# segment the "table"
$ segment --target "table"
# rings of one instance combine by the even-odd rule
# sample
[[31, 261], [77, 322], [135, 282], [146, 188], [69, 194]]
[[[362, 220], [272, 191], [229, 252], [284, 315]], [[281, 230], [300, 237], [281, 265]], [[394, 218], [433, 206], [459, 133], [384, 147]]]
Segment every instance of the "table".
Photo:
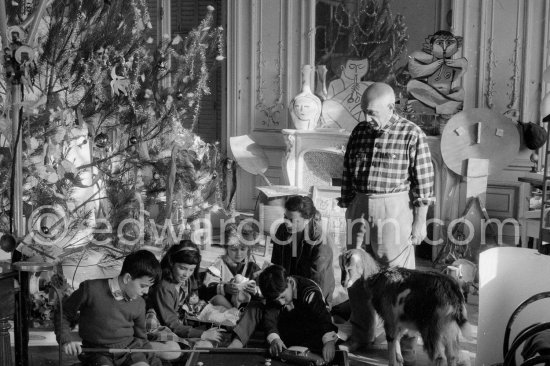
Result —
[[543, 175], [538, 173], [528, 173], [526, 176], [518, 177], [518, 181], [520, 182], [529, 184], [530, 189], [528, 189], [524, 196], [526, 201], [524, 205], [524, 209], [518, 218], [520, 225], [520, 231], [522, 247], [532, 248], [534, 245], [533, 239], [539, 239], [540, 224], [541, 210], [539, 209], [529, 210], [529, 200], [531, 196], [532, 189], [535, 188], [542, 189]]
[[[298, 356], [287, 355], [284, 362], [269, 355], [267, 349], [259, 348], [228, 349], [226, 348], [206, 348], [204, 349], [198, 349], [194, 352], [190, 353], [185, 366], [195, 366], [199, 365], [206, 366], [265, 366], [269, 359], [269, 366], [311, 366], [326, 365], [320, 356], [313, 355], [309, 358], [305, 358]], [[337, 351], [334, 359], [329, 365], [349, 366], [347, 353], [344, 351]]]
[[197, 352], [190, 353], [185, 366], [197, 366], [197, 362], [202, 362], [204, 366], [265, 366], [266, 359], [271, 359], [271, 366], [286, 366], [293, 365], [274, 359], [268, 354], [266, 349], [243, 348], [245, 349], [208, 349], [206, 353], [201, 350], [197, 350]]

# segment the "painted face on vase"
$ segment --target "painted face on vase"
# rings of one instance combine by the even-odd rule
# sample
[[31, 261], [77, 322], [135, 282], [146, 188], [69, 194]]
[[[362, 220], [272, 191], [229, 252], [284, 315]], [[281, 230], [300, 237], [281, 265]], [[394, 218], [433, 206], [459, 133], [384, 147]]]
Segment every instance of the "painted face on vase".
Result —
[[298, 119], [305, 121], [310, 120], [314, 120], [316, 113], [318, 113], [317, 109], [317, 105], [314, 100], [310, 98], [303, 96], [305, 97], [300, 97], [296, 98], [293, 109], [294, 113]]

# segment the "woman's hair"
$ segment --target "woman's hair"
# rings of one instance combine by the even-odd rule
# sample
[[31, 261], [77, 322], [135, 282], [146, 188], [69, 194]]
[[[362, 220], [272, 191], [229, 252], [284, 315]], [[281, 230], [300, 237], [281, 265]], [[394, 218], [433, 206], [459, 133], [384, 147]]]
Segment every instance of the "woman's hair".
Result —
[[156, 282], [160, 279], [161, 267], [156, 257], [152, 252], [145, 250], [139, 250], [130, 254], [124, 259], [121, 270], [120, 275], [123, 275], [127, 273], [134, 279], [145, 277], [151, 277]]
[[285, 204], [285, 210], [293, 212], [299, 212], [304, 219], [311, 219], [306, 230], [308, 230], [308, 239], [311, 241], [316, 241], [322, 239], [323, 234], [322, 230], [321, 219], [321, 215], [314, 205], [313, 201], [310, 197], [306, 196], [295, 195], [288, 198]]
[[304, 219], [309, 219], [313, 218], [316, 214], [317, 210], [311, 198], [307, 196], [294, 195], [288, 198], [285, 204], [285, 209], [289, 211], [298, 212], [301, 214]]
[[266, 300], [271, 301], [276, 299], [284, 292], [288, 285], [288, 277], [286, 271], [282, 266], [276, 265], [271, 265], [262, 271], [259, 276], [258, 280], [258, 284], [262, 293]]
[[197, 279], [201, 261], [201, 254], [198, 246], [190, 240], [183, 240], [178, 244], [171, 246], [163, 257], [160, 263], [162, 270], [162, 279], [174, 283], [178, 282], [173, 278], [173, 268], [175, 264], [182, 263], [196, 266], [193, 276]]

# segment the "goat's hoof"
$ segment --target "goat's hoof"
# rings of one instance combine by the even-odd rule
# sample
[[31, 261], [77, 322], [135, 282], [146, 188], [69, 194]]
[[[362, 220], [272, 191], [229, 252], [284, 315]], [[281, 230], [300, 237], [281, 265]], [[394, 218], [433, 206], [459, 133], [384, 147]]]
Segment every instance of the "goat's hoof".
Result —
[[439, 356], [437, 356], [434, 360], [433, 364], [435, 365], [433, 366], [446, 366], [446, 361], [443, 357]]
[[401, 353], [401, 363], [405, 366], [415, 366], [416, 364], [416, 352], [414, 349], [408, 350], [403, 350], [402, 348]]
[[459, 353], [457, 361], [457, 365], [460, 366], [471, 366], [471, 361], [469, 353], [467, 351], [461, 350]]

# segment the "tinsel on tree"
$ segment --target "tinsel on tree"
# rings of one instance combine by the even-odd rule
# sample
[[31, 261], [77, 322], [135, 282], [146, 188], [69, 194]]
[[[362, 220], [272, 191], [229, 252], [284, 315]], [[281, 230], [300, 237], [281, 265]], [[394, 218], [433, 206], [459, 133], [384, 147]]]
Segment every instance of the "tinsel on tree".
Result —
[[[327, 26], [317, 40], [317, 58], [316, 63], [331, 65], [336, 58], [350, 58], [369, 59], [369, 71], [363, 80], [370, 81], [382, 81], [392, 84], [398, 72], [396, 65], [401, 57], [406, 51], [406, 46], [408, 39], [407, 28], [403, 16], [398, 14], [394, 17], [391, 10], [391, 0], [361, 0], [350, 9], [348, 1], [341, 0], [334, 12]], [[329, 74], [330, 79], [337, 70], [332, 70], [333, 74]]]
[[[152, 28], [145, 0], [38, 0], [6, 3], [9, 49], [5, 45], [1, 84], [2, 110], [0, 133], [5, 141], [0, 167], [2, 207], [0, 231], [10, 232], [10, 203], [13, 185], [9, 184], [16, 141], [10, 116], [12, 109], [22, 105], [19, 143], [23, 143], [23, 196], [25, 217], [37, 220], [28, 226], [37, 229], [44, 248], [36, 240], [27, 243], [56, 256], [73, 252], [82, 252], [86, 246], [102, 247], [111, 253], [123, 254], [144, 244], [167, 245], [171, 240], [155, 241], [154, 229], [158, 232], [167, 220], [176, 225], [193, 219], [213, 209], [222, 209], [222, 158], [218, 144], [207, 144], [193, 132], [198, 123], [202, 97], [210, 92], [208, 85], [211, 68], [224, 60], [223, 28], [214, 25], [211, 6], [202, 22], [184, 38], [163, 36], [157, 47], [153, 47]], [[14, 105], [10, 92], [11, 88], [22, 88], [23, 102]], [[125, 219], [142, 217], [145, 226], [125, 225], [118, 231]], [[43, 206], [51, 206], [52, 215], [32, 215]], [[82, 199], [74, 191], [87, 190], [86, 198]], [[66, 213], [64, 218], [56, 217], [56, 211]], [[86, 228], [90, 236], [78, 237]], [[36, 22], [36, 37], [30, 34]], [[92, 232], [94, 241], [89, 245]], [[102, 230], [94, 230], [97, 224]]]

